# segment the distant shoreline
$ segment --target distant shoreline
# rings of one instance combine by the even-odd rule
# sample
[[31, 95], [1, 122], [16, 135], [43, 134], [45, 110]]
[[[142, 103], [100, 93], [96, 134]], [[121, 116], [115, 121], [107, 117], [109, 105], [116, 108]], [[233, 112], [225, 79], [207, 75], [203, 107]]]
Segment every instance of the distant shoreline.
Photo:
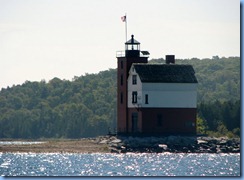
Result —
[[198, 137], [197, 139], [193, 137], [181, 137], [177, 136], [161, 137], [148, 137], [146, 138], [130, 137], [102, 136], [94, 138], [70, 139], [46, 139], [42, 140], [18, 139], [0, 139], [0, 152], [3, 153], [125, 153], [129, 152], [134, 153], [162, 153], [166, 152], [173, 153], [240, 153], [240, 138], [229, 139], [224, 137], [220, 138], [202, 137]]

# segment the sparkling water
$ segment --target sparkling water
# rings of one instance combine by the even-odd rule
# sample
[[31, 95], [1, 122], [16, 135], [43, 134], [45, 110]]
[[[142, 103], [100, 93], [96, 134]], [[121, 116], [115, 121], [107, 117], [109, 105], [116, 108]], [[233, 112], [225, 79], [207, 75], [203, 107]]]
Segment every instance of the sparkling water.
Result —
[[195, 154], [191, 153], [187, 154], [181, 153], [137, 153], [115, 154], [106, 153], [84, 154], [58, 153], [0, 153], [0, 175], [5, 176], [240, 176], [240, 153], [230, 154]]

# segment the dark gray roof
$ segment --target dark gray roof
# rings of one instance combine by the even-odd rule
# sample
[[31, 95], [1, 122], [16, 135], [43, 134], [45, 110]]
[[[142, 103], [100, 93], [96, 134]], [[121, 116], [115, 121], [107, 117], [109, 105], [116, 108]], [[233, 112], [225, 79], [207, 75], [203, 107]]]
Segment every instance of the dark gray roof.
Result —
[[154, 82], [158, 83], [162, 82], [169, 83], [197, 83], [197, 80], [195, 76], [195, 72], [192, 66], [191, 65], [187, 65], [167, 64], [147, 64], [140, 63], [136, 64], [133, 64], [135, 69], [139, 76], [142, 82]]
[[138, 41], [134, 39], [134, 35], [131, 35], [131, 39], [126, 42], [125, 44], [140, 44], [140, 42], [138, 42]]

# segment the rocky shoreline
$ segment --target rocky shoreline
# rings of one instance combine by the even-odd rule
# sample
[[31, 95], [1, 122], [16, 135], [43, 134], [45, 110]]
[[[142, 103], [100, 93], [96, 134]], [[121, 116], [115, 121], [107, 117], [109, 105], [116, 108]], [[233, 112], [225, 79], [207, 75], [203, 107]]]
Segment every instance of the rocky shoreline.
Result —
[[135, 153], [162, 153], [166, 152], [173, 153], [240, 153], [240, 138], [234, 138], [230, 139], [226, 137], [217, 138], [207, 137], [200, 137], [178, 136], [156, 137], [143, 137], [121, 136], [100, 136], [95, 138], [69, 139], [60, 139], [38, 140], [42, 143], [34, 143], [37, 142], [33, 140], [13, 139], [15, 140], [5, 139], [0, 140], [0, 153], [17, 152], [23, 153], [21, 152], [46, 153], [126, 153], [130, 152]]
[[200, 137], [178, 136], [156, 137], [136, 137], [128, 136], [130, 137], [120, 136], [100, 136], [96, 138], [96, 143], [101, 144], [108, 145], [109, 149], [111, 153], [125, 153], [129, 152], [138, 153], [161, 153], [165, 152], [176, 153], [240, 153], [240, 138], [234, 138], [230, 139], [226, 137], [215, 138], [213, 137]]

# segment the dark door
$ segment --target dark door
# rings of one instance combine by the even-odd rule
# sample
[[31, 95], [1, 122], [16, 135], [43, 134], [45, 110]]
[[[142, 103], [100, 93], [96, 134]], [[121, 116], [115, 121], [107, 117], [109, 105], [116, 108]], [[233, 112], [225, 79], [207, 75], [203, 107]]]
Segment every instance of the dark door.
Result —
[[136, 113], [132, 113], [132, 131], [133, 133], [138, 131], [138, 113], [134, 112]]

